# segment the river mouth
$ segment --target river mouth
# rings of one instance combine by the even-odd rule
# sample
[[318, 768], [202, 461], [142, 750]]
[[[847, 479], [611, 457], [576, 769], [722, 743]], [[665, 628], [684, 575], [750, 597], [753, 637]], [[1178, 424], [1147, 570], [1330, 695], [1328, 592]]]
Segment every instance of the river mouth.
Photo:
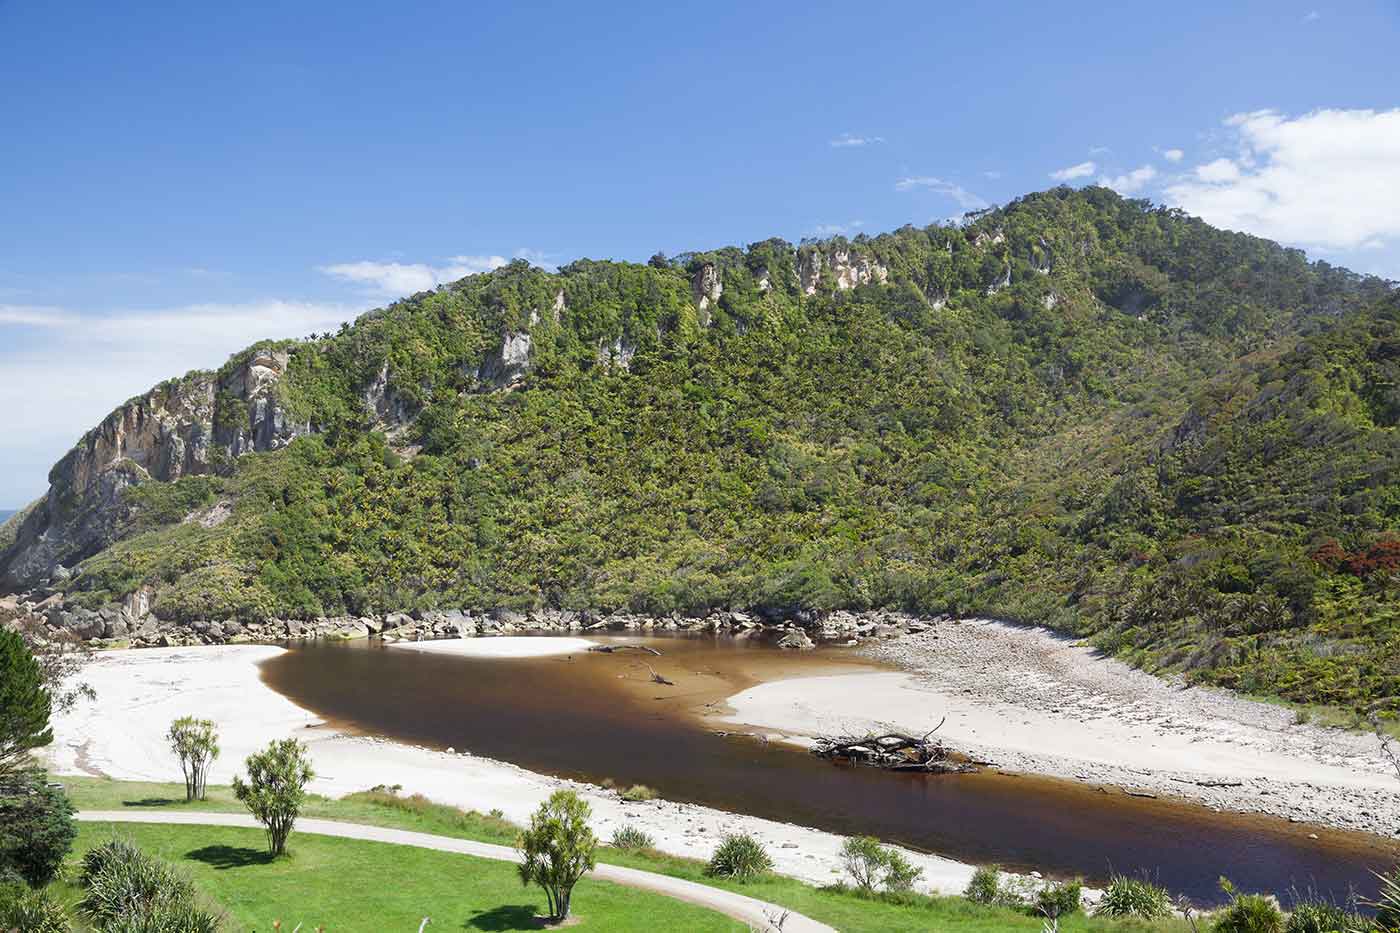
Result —
[[[788, 653], [753, 640], [699, 637], [598, 637], [602, 644], [647, 644], [664, 652], [659, 658], [630, 650], [524, 658], [468, 657], [400, 649], [377, 642], [301, 644], [262, 665], [262, 678], [270, 687], [341, 729], [510, 762], [531, 770], [594, 783], [646, 784], [663, 797], [846, 834], [869, 834], [962, 861], [1102, 881], [1110, 874], [1145, 871], [1160, 883], [1203, 904], [1219, 902], [1218, 878], [1224, 874], [1244, 890], [1276, 893], [1287, 906], [1291, 892], [1319, 891], [1343, 900], [1351, 889], [1372, 891], [1372, 872], [1391, 868], [1398, 847], [1381, 838], [1288, 823], [1272, 817], [1218, 813], [1186, 802], [1132, 797], [1068, 781], [990, 772], [962, 775], [901, 774], [828, 763], [796, 748], [740, 735], [720, 735], [697, 714], [723, 708], [724, 697], [773, 679], [881, 669], [839, 647]], [[652, 671], [674, 682], [673, 687], [652, 682]]]

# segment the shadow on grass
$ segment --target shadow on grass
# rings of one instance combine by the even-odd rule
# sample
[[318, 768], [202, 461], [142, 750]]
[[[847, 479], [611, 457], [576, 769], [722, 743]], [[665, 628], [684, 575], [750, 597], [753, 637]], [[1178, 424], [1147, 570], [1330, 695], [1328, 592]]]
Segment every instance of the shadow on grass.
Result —
[[224, 845], [210, 845], [186, 853], [186, 858], [206, 863], [216, 869], [225, 869], [240, 868], [271, 863], [274, 859], [267, 851]]
[[172, 798], [161, 798], [151, 797], [138, 800], [125, 800], [121, 802], [124, 807], [148, 807], [152, 808], [172, 806], [178, 804], [183, 804], [185, 801]]
[[517, 905], [500, 906], [489, 910], [480, 911], [471, 917], [464, 928], [485, 931], [510, 931], [537, 930], [547, 928], [548, 924], [536, 914], [537, 908], [533, 905]]

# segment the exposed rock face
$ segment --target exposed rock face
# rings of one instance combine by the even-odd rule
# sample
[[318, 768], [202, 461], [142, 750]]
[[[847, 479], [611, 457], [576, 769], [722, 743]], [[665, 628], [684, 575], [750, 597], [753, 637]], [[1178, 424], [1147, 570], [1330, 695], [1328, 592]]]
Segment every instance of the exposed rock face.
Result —
[[865, 256], [854, 254], [846, 248], [836, 248], [827, 256], [817, 249], [801, 254], [798, 264], [799, 281], [803, 294], [815, 295], [820, 283], [826, 281], [838, 291], [850, 290], [860, 285], [874, 283], [885, 284], [888, 280], [889, 271], [887, 267]]
[[705, 263], [696, 272], [692, 279], [692, 290], [702, 326], [708, 326], [710, 319], [710, 310], [717, 305], [722, 295], [723, 290], [720, 272], [713, 263]]
[[290, 361], [287, 352], [265, 350], [256, 352], [221, 378], [215, 373], [197, 373], [179, 381], [168, 382], [124, 404], [86, 434], [50, 472], [50, 489], [25, 518], [11, 547], [0, 555], [0, 586], [17, 590], [46, 580], [111, 543], [125, 514], [122, 489], [149, 479], [170, 482], [183, 476], [210, 473], [220, 458], [235, 458], [249, 452], [278, 449], [311, 429], [309, 424], [293, 422], [275, 391]]
[[600, 342], [597, 354], [597, 358], [600, 364], [606, 367], [615, 367], [626, 371], [630, 370], [630, 365], [636, 353], [636, 347], [619, 336], [611, 345]]
[[532, 343], [530, 335], [525, 332], [508, 332], [503, 337], [502, 346], [484, 359], [478, 373], [479, 380], [484, 384], [498, 388], [509, 386], [519, 382], [529, 370]]
[[364, 392], [364, 401], [366, 410], [379, 424], [400, 425], [411, 420], [412, 414], [409, 403], [393, 390], [390, 384], [387, 362]]

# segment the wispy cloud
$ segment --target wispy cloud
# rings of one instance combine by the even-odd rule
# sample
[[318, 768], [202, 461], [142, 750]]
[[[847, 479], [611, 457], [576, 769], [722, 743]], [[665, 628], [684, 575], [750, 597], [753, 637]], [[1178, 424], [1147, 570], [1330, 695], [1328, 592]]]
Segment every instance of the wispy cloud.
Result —
[[978, 195], [953, 182], [931, 176], [908, 176], [897, 180], [895, 187], [898, 191], [926, 190], [952, 199], [966, 210], [976, 210], [988, 207], [988, 202]]
[[1389, 110], [1319, 110], [1293, 118], [1269, 109], [1229, 117], [1224, 126], [1239, 155], [1205, 162], [1164, 190], [1168, 201], [1214, 224], [1294, 244], [1337, 249], [1356, 249], [1400, 240], [1400, 108]]
[[1055, 181], [1066, 182], [1091, 176], [1097, 171], [1097, 163], [1093, 161], [1085, 161], [1077, 164], [1053, 171], [1048, 176]]
[[1320, 20], [1322, 17], [1320, 12], [1316, 10], [1311, 10], [1301, 18], [1303, 23], [1311, 23]]
[[988, 170], [981, 173], [984, 177], [990, 180], [999, 180], [1002, 176], [1002, 172], [995, 170]]
[[[22, 352], [4, 356], [5, 379], [0, 379], [0, 460], [8, 468], [0, 483], [0, 504], [11, 507], [33, 499], [45, 488], [48, 469], [79, 437], [123, 401], [192, 368], [211, 368], [220, 365], [229, 355], [262, 338], [306, 337], [315, 332], [333, 331], [361, 310], [345, 305], [269, 300], [234, 304], [207, 303], [156, 309], [135, 309], [97, 316], [64, 307], [0, 306], [0, 345], [26, 339], [24, 328], [42, 328], [37, 340], [31, 339]], [[43, 386], [44, 405], [33, 404], [34, 386]]]
[[319, 271], [342, 280], [366, 286], [372, 293], [386, 297], [398, 297], [431, 289], [439, 284], [456, 280], [472, 274], [490, 271], [507, 264], [507, 260], [499, 255], [484, 256], [463, 255], [451, 257], [443, 264], [362, 261], [334, 264], [320, 267]]
[[829, 146], [836, 148], [859, 147], [885, 143], [885, 138], [878, 136], [858, 136], [848, 133], [843, 133], [839, 137], [829, 140]]
[[861, 220], [855, 220], [844, 223], [831, 223], [819, 224], [810, 230], [808, 235], [819, 238], [826, 238], [836, 236], [848, 236], [864, 226], [865, 222]]
[[1167, 161], [1173, 163], [1178, 163], [1182, 161], [1184, 157], [1184, 151], [1179, 148], [1170, 148], [1161, 151], [1162, 157]]
[[1157, 171], [1152, 165], [1144, 165], [1125, 173], [1113, 176], [1104, 176], [1099, 178], [1099, 184], [1112, 189], [1123, 195], [1135, 194], [1140, 191], [1158, 175]]

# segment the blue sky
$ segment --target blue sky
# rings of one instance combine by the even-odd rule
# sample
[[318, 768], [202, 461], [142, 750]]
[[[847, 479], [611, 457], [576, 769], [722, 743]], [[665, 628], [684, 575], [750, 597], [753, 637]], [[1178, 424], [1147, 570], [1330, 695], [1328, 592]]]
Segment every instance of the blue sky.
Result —
[[0, 360], [0, 507], [21, 505], [44, 491], [48, 466], [114, 405], [166, 376], [217, 363], [252, 339], [320, 331], [399, 294], [521, 255], [550, 265], [581, 256], [642, 260], [654, 252], [928, 223], [1057, 183], [1107, 182], [1130, 194], [1181, 205], [1222, 225], [1278, 238], [1339, 264], [1400, 279], [1400, 3], [1178, 3], [1062, 7], [1004, 2], [992, 12], [926, 4], [610, 4], [605, 11], [564, 4], [289, 3], [92, 5], [0, 1]]

